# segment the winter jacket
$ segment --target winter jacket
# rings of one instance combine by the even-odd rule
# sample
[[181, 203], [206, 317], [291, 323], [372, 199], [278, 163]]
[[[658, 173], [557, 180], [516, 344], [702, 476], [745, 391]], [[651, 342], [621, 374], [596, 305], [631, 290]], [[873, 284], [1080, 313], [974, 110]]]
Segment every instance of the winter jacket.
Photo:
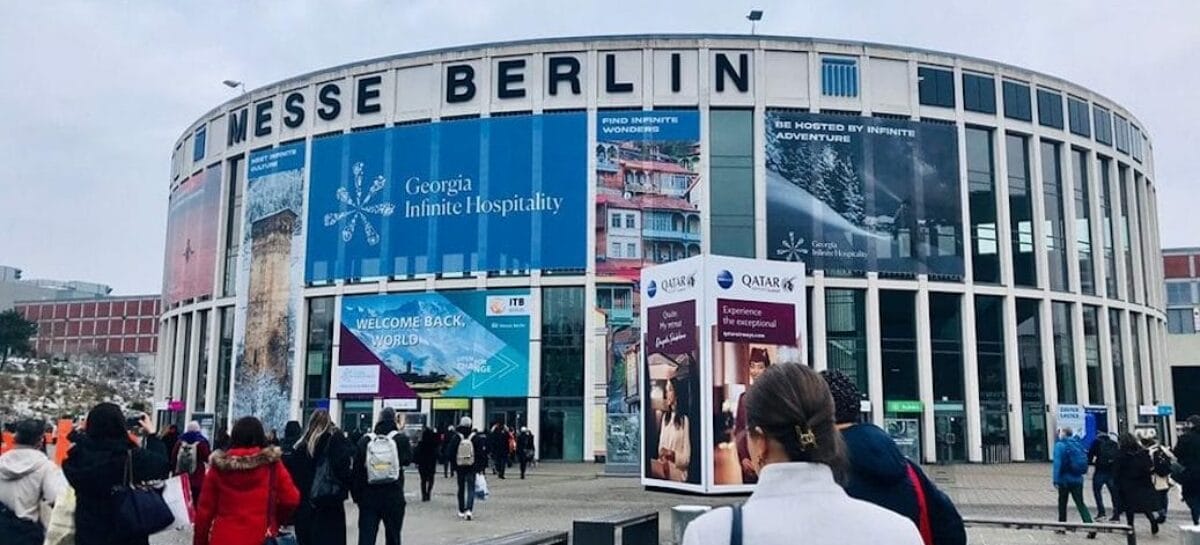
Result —
[[124, 484], [127, 460], [132, 459], [133, 483], [165, 479], [169, 476], [168, 455], [162, 442], [153, 436], [146, 437], [144, 449], [124, 438], [96, 440], [80, 433], [63, 464], [63, 473], [76, 494], [76, 545], [144, 545], [149, 542], [147, 537], [132, 539], [122, 537], [117, 526], [116, 507], [111, 494], [113, 488]]
[[[797, 543], [852, 545], [921, 545], [922, 540], [915, 525], [901, 515], [865, 501], [854, 499], [835, 482], [828, 466], [806, 463], [778, 463], [764, 467], [755, 490], [743, 507], [743, 543], [750, 545], [789, 545]], [[730, 542], [732, 513], [727, 507], [713, 510], [688, 524], [682, 545], [725, 545]]]
[[474, 433], [470, 428], [459, 428], [457, 433], [453, 434], [448, 442], [448, 449], [450, 453], [451, 464], [456, 470], [460, 469], [457, 462], [457, 455], [458, 447], [465, 438], [470, 437], [473, 446], [474, 454], [474, 462], [473, 467], [468, 469], [468, 471], [480, 472], [488, 470], [488, 442], [487, 435], [482, 433]]
[[0, 502], [17, 516], [26, 520], [38, 522], [40, 513], [40, 502], [53, 503], [67, 485], [60, 469], [40, 450], [34, 448], [20, 446], [0, 456]]
[[1152, 471], [1152, 463], [1148, 452], [1139, 446], [1128, 449], [1122, 449], [1114, 466], [1114, 480], [1122, 509], [1138, 513], [1157, 511], [1160, 507], [1159, 497], [1154, 488], [1151, 477]]
[[[412, 453], [411, 444], [407, 435], [401, 432], [394, 436], [401, 468], [400, 475], [396, 482], [384, 484], [368, 484], [365, 464], [367, 447], [371, 440], [370, 435], [364, 435], [357, 443], [352, 473], [352, 494], [356, 504], [381, 507], [394, 503], [405, 503], [404, 494], [404, 477], [403, 468], [412, 462]], [[384, 421], [376, 424], [373, 433], [377, 435], [386, 435], [398, 429], [394, 422]]]
[[517, 437], [517, 455], [519, 460], [532, 460], [535, 456], [536, 449], [533, 434], [528, 431], [520, 433]]
[[487, 447], [492, 456], [498, 459], [507, 459], [509, 455], [508, 441], [507, 437], [502, 428], [496, 427], [487, 436], [488, 440]]
[[201, 491], [205, 475], [205, 471], [211, 455], [211, 447], [207, 439], [199, 432], [186, 432], [178, 439], [170, 457], [170, 466], [173, 474], [177, 471], [179, 454], [185, 444], [196, 444], [196, 465], [194, 470], [189, 473], [189, 481], [193, 490], [197, 492]]
[[[1119, 448], [1114, 440], [1106, 434], [1100, 434], [1087, 450], [1088, 464], [1094, 466], [1097, 473], [1111, 473]], [[1106, 459], [1106, 451], [1110, 451], [1111, 459]]]
[[429, 441], [420, 441], [414, 451], [414, 462], [418, 469], [427, 473], [435, 470], [436, 468], [441, 449], [435, 437]]
[[[226, 451], [214, 451], [210, 458], [211, 469], [207, 474], [203, 493], [197, 506], [193, 541], [194, 545], [261, 545], [268, 530], [275, 536], [280, 525], [289, 523], [300, 500], [300, 495], [285, 467], [280, 462], [282, 454], [278, 447], [240, 447]], [[270, 503], [272, 474], [274, 474], [274, 524], [268, 529], [268, 507]]]
[[872, 424], [862, 423], [845, 429], [841, 432], [848, 451], [849, 469], [844, 488], [849, 496], [883, 507], [907, 517], [915, 525], [919, 525], [920, 512], [915, 489], [908, 472], [909, 466], [914, 470], [924, 492], [934, 545], [961, 545], [967, 542], [966, 531], [960, 515], [950, 498], [935, 486], [917, 465], [906, 458], [885, 431]]
[[1200, 430], [1191, 430], [1181, 435], [1177, 443], [1174, 451], [1178, 461], [1185, 469], [1183, 474], [1174, 478], [1183, 485], [1183, 497], [1190, 497], [1200, 496]]
[[327, 459], [334, 477], [342, 484], [344, 492], [337, 498], [328, 498], [328, 502], [343, 502], [347, 497], [352, 478], [351, 467], [354, 451], [352, 446], [339, 430], [335, 429], [322, 435], [318, 440], [313, 454], [309, 453], [306, 446], [293, 450], [293, 456], [284, 457], [283, 461], [300, 493], [302, 505], [311, 502], [310, 495], [317, 467]]
[[1078, 438], [1072, 437], [1061, 438], [1057, 441], [1054, 448], [1052, 470], [1052, 482], [1055, 487], [1063, 486], [1070, 487], [1083, 485], [1087, 470], [1087, 456]]

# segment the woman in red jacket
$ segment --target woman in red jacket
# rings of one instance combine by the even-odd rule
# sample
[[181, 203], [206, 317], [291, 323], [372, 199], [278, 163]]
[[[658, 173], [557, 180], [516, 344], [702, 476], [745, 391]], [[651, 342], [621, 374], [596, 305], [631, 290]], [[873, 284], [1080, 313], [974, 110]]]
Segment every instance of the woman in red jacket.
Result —
[[[195, 522], [194, 545], [261, 545], [266, 535], [277, 535], [279, 526], [289, 520], [299, 504], [300, 496], [287, 470], [280, 461], [282, 454], [278, 447], [267, 447], [267, 439], [261, 422], [256, 417], [243, 417], [236, 422], [231, 433], [231, 448], [227, 451], [218, 450], [212, 453]], [[269, 504], [274, 510], [273, 516], [268, 517]]]

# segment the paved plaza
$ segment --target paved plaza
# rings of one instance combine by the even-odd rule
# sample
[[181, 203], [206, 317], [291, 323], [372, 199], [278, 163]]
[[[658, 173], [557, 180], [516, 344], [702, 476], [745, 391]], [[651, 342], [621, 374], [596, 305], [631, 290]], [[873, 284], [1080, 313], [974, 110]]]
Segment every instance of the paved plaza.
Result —
[[[419, 480], [412, 472], [406, 478], [409, 501], [402, 542], [411, 545], [453, 545], [524, 530], [569, 530], [574, 518], [628, 510], [658, 510], [661, 518], [660, 531], [663, 545], [671, 543], [670, 507], [681, 504], [718, 505], [738, 500], [734, 497], [704, 497], [645, 491], [636, 479], [602, 476], [603, 466], [594, 464], [544, 464], [532, 472], [524, 482], [512, 474], [505, 481], [488, 476], [493, 495], [488, 501], [477, 503], [474, 522], [457, 520], [453, 480], [437, 479], [432, 502], [422, 503], [414, 495]], [[1049, 482], [1049, 465], [1042, 464], [936, 466], [925, 468], [954, 499], [964, 515], [1047, 520], [1056, 519], [1056, 494]], [[1082, 534], [1057, 535], [1044, 531], [1018, 531], [969, 528], [970, 544], [1000, 545], [1041, 543], [1058, 544], [1088, 543], [1125, 544], [1124, 536], [1102, 534], [1095, 540], [1086, 540]], [[1186, 508], [1175, 493], [1172, 499], [1170, 519], [1158, 536], [1151, 537], [1146, 519], [1137, 520], [1139, 543], [1178, 544], [1178, 525], [1188, 522]], [[190, 533], [180, 533], [155, 539], [154, 545], [190, 544]], [[348, 503], [348, 545], [356, 545], [356, 510]], [[1078, 514], [1071, 508], [1068, 520], [1078, 521]], [[1087, 500], [1094, 513], [1091, 495], [1088, 489]]]

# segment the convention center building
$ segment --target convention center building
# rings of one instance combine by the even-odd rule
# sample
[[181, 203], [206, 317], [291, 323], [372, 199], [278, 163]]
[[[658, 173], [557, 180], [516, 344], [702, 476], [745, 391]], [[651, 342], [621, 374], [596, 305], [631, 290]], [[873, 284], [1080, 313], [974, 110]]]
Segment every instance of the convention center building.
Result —
[[[910, 456], [931, 462], [1047, 461], [1057, 427], [1070, 425], [1080, 434], [1140, 428], [1173, 430], [1172, 380], [1164, 363], [1166, 325], [1152, 144], [1144, 123], [1102, 94], [1056, 77], [998, 62], [908, 47], [781, 36], [645, 35], [531, 40], [406, 53], [324, 69], [246, 91], [199, 117], [174, 143], [156, 384], [159, 415], [180, 422], [196, 418], [212, 431], [243, 415], [261, 416], [272, 430], [326, 408], [345, 430], [366, 427], [385, 406], [401, 411], [410, 429], [448, 426], [468, 414], [480, 429], [495, 423], [534, 431], [540, 459], [607, 462], [615, 471], [638, 467], [644, 452], [641, 426], [659, 424], [671, 378], [707, 376], [672, 384], [669, 404], [699, 424], [699, 399], [712, 397], [713, 429], [691, 431], [692, 452], [729, 447], [752, 365], [799, 363], [846, 373], [862, 391], [863, 418], [883, 426]], [[807, 327], [793, 345], [722, 347], [727, 364], [717, 375], [696, 373], [694, 361], [667, 358], [643, 341], [641, 271], [648, 266], [707, 254], [795, 263]], [[658, 362], [668, 375], [647, 373], [647, 360]]]

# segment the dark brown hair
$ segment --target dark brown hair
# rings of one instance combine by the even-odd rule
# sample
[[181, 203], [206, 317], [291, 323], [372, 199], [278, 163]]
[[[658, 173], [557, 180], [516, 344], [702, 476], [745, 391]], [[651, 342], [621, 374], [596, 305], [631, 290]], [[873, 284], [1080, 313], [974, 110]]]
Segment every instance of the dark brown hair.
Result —
[[770, 367], [772, 364], [768, 350], [764, 348], [751, 348], [749, 355], [748, 362], [761, 362], [765, 364], [765, 367]]
[[789, 459], [794, 462], [807, 462], [824, 464], [832, 469], [836, 480], [843, 481], [846, 465], [846, 450], [840, 434], [834, 425], [834, 403], [828, 387], [819, 374], [803, 364], [782, 364], [769, 367], [748, 391], [746, 405], [748, 425], [752, 430], [758, 428], [769, 437], [781, 443]]
[[258, 418], [251, 416], [239, 418], [235, 423], [230, 434], [231, 442], [231, 448], [248, 447], [263, 447], [267, 446], [267, 440], [263, 425]]

